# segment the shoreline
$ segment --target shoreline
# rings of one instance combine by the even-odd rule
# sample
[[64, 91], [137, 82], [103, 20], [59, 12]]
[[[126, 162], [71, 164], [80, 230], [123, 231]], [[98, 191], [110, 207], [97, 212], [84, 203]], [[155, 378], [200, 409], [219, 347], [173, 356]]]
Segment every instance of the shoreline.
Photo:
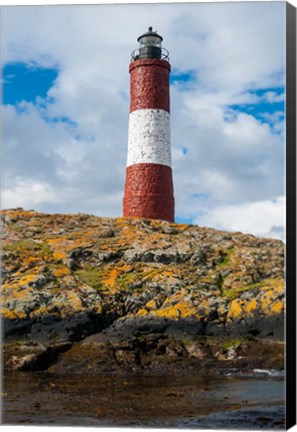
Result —
[[[192, 317], [178, 320], [169, 320], [165, 318], [145, 317], [117, 319], [105, 328], [98, 318], [98, 326], [94, 325], [94, 318], [89, 322], [84, 314], [80, 319], [76, 316], [71, 320], [53, 320], [48, 318], [30, 327], [30, 333], [24, 333], [18, 320], [14, 328], [10, 321], [10, 337], [3, 340], [3, 350], [4, 370], [41, 371], [47, 370], [62, 373], [83, 373], [86, 368], [90, 374], [145, 374], [150, 375], [172, 373], [184, 374], [199, 368], [200, 372], [207, 374], [210, 369], [213, 374], [219, 374], [218, 369], [239, 369], [243, 371], [270, 369], [284, 370], [284, 343], [276, 337], [254, 337], [253, 332], [255, 325], [251, 322], [231, 326], [224, 329], [220, 328], [210, 334], [200, 322]], [[271, 331], [273, 319], [261, 323], [262, 327]], [[281, 317], [276, 317], [274, 321], [281, 325]], [[259, 321], [255, 322], [259, 329]]]
[[14, 372], [5, 378], [6, 394], [4, 398], [4, 424], [19, 424], [81, 426], [171, 427], [184, 428], [215, 428], [284, 429], [284, 400], [283, 396], [284, 383], [282, 379], [258, 377], [203, 376], [199, 375], [183, 376], [162, 375], [154, 377], [132, 376], [109, 376], [79, 375], [63, 375], [44, 372]]

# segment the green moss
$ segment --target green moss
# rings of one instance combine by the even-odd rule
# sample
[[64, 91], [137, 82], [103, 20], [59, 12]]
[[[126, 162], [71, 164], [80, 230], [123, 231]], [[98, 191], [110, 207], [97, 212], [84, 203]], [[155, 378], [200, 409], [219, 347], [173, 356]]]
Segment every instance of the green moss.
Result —
[[221, 345], [223, 349], [227, 350], [229, 348], [236, 348], [242, 343], [242, 339], [232, 338], [230, 339], [226, 339], [221, 342]]
[[119, 290], [129, 290], [129, 285], [139, 282], [141, 283], [141, 287], [138, 288], [138, 290], [145, 288], [145, 285], [151, 281], [153, 277], [157, 275], [157, 274], [161, 274], [163, 270], [161, 269], [144, 270], [142, 266], [135, 266], [135, 268], [128, 273], [120, 275], [116, 278], [115, 284]]
[[118, 274], [115, 279], [111, 289], [118, 291], [126, 292], [132, 289], [134, 293], [136, 288], [132, 286], [139, 282], [139, 286], [137, 287], [137, 291], [141, 291], [145, 289], [148, 283], [149, 283], [153, 280], [155, 276], [162, 274], [164, 270], [161, 268], [153, 268], [148, 270], [146, 264], [142, 263], [135, 263], [132, 269], [127, 272], [121, 270], [120, 263], [118, 263], [116, 268], [114, 265], [106, 265], [98, 267], [94, 267], [88, 266], [82, 269], [75, 270], [74, 274], [79, 280], [96, 289], [103, 291], [109, 291], [110, 289], [103, 281], [109, 278], [109, 274], [114, 268], [118, 269]]
[[234, 250], [234, 248], [230, 248], [222, 252], [222, 256], [223, 258], [218, 267], [225, 267], [229, 265], [230, 265], [231, 261], [231, 255], [233, 254]]
[[116, 288], [120, 291], [126, 291], [129, 289], [129, 285], [135, 283], [139, 279], [139, 275], [140, 274], [132, 272], [122, 276], [118, 276], [118, 277], [115, 282], [115, 284]]
[[163, 268], [152, 268], [152, 269], [144, 271], [143, 270], [142, 277], [145, 278], [146, 280], [150, 280], [155, 276], [159, 274], [162, 274], [164, 270]]
[[48, 244], [44, 243], [35, 242], [35, 241], [28, 239], [24, 239], [12, 243], [9, 245], [5, 246], [4, 250], [10, 251], [11, 252], [15, 254], [21, 254], [31, 252], [29, 253], [33, 255], [48, 254], [52, 254], [52, 252]]
[[220, 338], [212, 336], [207, 336], [205, 339], [205, 345], [209, 347], [216, 347], [214, 348], [219, 349], [221, 348], [225, 350], [232, 347], [236, 348], [237, 347], [241, 344], [247, 340], [243, 338], [236, 338], [228, 337]]
[[244, 286], [232, 289], [232, 288], [224, 292], [224, 294], [225, 298], [231, 301], [238, 297], [240, 294], [246, 291], [250, 290], [254, 288], [261, 287], [264, 285], [265, 281], [266, 280], [257, 283], [249, 284], [248, 284]]
[[74, 272], [74, 275], [80, 280], [90, 286], [98, 290], [102, 291], [106, 291], [107, 289], [102, 282], [102, 270], [99, 268], [86, 267], [88, 268], [81, 269]]
[[243, 286], [244, 290], [249, 289], [257, 288], [258, 287], [262, 287], [265, 283], [266, 281], [267, 283], [267, 280], [263, 280], [263, 281], [251, 284], [249, 284], [244, 287]]
[[230, 300], [230, 301], [235, 299], [239, 293], [240, 292], [236, 289], [230, 289], [224, 292], [225, 299]]

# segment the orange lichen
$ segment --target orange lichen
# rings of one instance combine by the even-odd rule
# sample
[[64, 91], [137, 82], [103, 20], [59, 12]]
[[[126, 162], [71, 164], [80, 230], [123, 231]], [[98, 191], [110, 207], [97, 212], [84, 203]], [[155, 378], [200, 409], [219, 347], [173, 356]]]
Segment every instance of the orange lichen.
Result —
[[53, 254], [53, 258], [56, 260], [64, 260], [66, 258], [66, 254], [65, 251], [57, 250], [55, 250]]
[[37, 262], [38, 260], [38, 258], [31, 256], [28, 257], [28, 258], [23, 261], [23, 265], [27, 266]]
[[70, 274], [70, 270], [66, 267], [65, 267], [58, 269], [54, 271], [54, 276], [57, 277], [57, 278], [66, 276]]
[[173, 276], [174, 274], [174, 272], [172, 271], [163, 271], [160, 276], [163, 278], [167, 278]]
[[110, 273], [108, 278], [101, 281], [106, 285], [113, 286], [114, 286], [115, 282], [116, 279], [119, 273], [120, 272], [116, 269], [113, 269]]

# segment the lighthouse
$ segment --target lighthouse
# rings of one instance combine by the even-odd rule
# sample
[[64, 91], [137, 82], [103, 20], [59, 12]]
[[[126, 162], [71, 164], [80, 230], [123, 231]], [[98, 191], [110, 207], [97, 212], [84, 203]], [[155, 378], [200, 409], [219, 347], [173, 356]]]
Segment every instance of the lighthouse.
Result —
[[170, 129], [170, 114], [169, 83], [170, 67], [168, 51], [162, 47], [163, 38], [149, 26], [149, 30], [138, 38], [139, 48], [132, 52], [129, 68], [130, 76], [130, 105], [128, 143], [128, 151], [125, 187], [123, 203], [123, 216], [128, 217], [138, 217], [174, 221], [174, 202], [171, 160]]

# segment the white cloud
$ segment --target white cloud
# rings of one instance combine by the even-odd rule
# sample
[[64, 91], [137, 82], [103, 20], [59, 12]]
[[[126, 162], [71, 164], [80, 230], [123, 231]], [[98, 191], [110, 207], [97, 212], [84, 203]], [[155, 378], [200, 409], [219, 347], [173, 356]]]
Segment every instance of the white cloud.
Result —
[[28, 202], [34, 207], [34, 205], [41, 205], [45, 203], [55, 203], [57, 199], [57, 196], [53, 188], [49, 185], [45, 183], [40, 182], [36, 182], [20, 178], [16, 178], [14, 184], [11, 188], [7, 188], [3, 191], [2, 198], [2, 203], [4, 208], [15, 208], [19, 206], [22, 207], [28, 208]]
[[[267, 144], [267, 139], [271, 137], [271, 132], [268, 125], [259, 123], [253, 116], [242, 113], [240, 113], [234, 122], [225, 122], [223, 131], [228, 138], [233, 151], [234, 149], [234, 144], [238, 148], [237, 144], [240, 140], [241, 145], [244, 146], [244, 150], [247, 146], [249, 152], [253, 151], [260, 145]], [[241, 146], [240, 153], [243, 149]]]
[[269, 237], [270, 235], [277, 238], [284, 239], [284, 233], [281, 228], [284, 226], [285, 220], [285, 197], [279, 197], [274, 201], [269, 201], [255, 202], [246, 204], [220, 207], [211, 210], [201, 217], [196, 220], [197, 223], [208, 226], [217, 227], [215, 228], [231, 231], [238, 231], [246, 233], [253, 233], [258, 236], [265, 237]]
[[[59, 74], [48, 94], [51, 103], [39, 100], [39, 106], [23, 102], [21, 114], [12, 105], [3, 109], [4, 136], [3, 141], [4, 176], [3, 183], [6, 202], [45, 211], [83, 211], [105, 216], [121, 215], [126, 160], [129, 106], [129, 78], [128, 67], [131, 51], [137, 47], [136, 38], [152, 24], [164, 37], [164, 45], [169, 51], [173, 70], [193, 72], [196, 80], [185, 87], [177, 83], [171, 87], [171, 121], [176, 214], [182, 217], [191, 217], [223, 207], [238, 206], [238, 209], [255, 202], [269, 202], [283, 194], [284, 160], [283, 123], [281, 115], [264, 114], [262, 123], [251, 115], [231, 111], [229, 105], [266, 102], [271, 103], [282, 101], [284, 96], [270, 89], [284, 84], [284, 29], [285, 5], [281, 3], [247, 3], [132, 4], [126, 5], [16, 7], [4, 8], [2, 12], [3, 33], [3, 62], [23, 62], [59, 68]], [[37, 184], [43, 186], [45, 195], [22, 193]], [[71, 119], [71, 124], [61, 122], [51, 123], [44, 119], [62, 117]], [[259, 88], [266, 91], [260, 96], [252, 92]], [[205, 199], [193, 198], [193, 195], [202, 193]], [[185, 155], [181, 149], [188, 148]]]
[[268, 91], [270, 92], [265, 92], [263, 95], [263, 99], [268, 101], [266, 102], [270, 103], [283, 102], [285, 99], [285, 95], [284, 93], [278, 94], [276, 92]]

